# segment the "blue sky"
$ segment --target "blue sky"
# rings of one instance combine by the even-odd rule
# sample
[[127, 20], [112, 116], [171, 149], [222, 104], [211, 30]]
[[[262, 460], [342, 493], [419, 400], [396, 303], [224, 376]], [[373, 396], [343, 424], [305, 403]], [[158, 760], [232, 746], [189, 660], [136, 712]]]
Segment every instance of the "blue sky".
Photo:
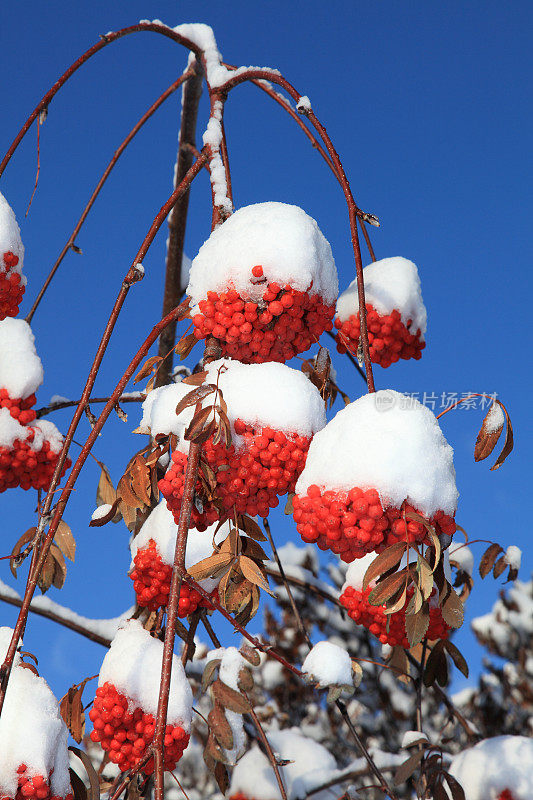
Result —
[[[102, 2], [30, 2], [2, 5], [0, 16], [1, 153], [5, 150], [35, 104], [66, 67], [104, 33], [146, 18], [159, 18], [171, 25], [199, 20], [213, 25], [223, 56], [231, 63], [277, 66], [302, 93], [307, 94], [338, 149], [361, 207], [378, 215], [383, 226], [372, 234], [377, 257], [402, 255], [418, 263], [429, 317], [427, 347], [420, 362], [406, 362], [375, 373], [377, 387], [437, 395], [437, 411], [442, 393], [498, 392], [509, 409], [515, 428], [516, 450], [501, 470], [489, 473], [488, 462], [473, 464], [473, 447], [483, 414], [473, 409], [452, 412], [441, 423], [454, 451], [460, 497], [457, 519], [472, 537], [517, 544], [524, 550], [523, 578], [531, 571], [529, 516], [530, 381], [528, 225], [532, 209], [526, 185], [531, 148], [531, 111], [526, 101], [531, 4], [524, 2], [377, 2], [282, 3]], [[16, 211], [25, 240], [28, 289], [22, 310], [25, 314], [116, 146], [146, 109], [183, 69], [187, 53], [171, 42], [151, 34], [137, 34], [107, 48], [81, 69], [52, 102], [41, 136], [40, 184], [27, 220], [23, 218], [35, 176], [35, 129], [28, 135], [0, 181], [0, 188]], [[122, 158], [77, 240], [84, 255], [69, 254], [32, 323], [46, 375], [37, 406], [44, 405], [54, 393], [77, 399], [122, 278], [157, 211], [170, 193], [180, 98], [176, 95], [162, 107]], [[225, 115], [236, 205], [272, 200], [296, 203], [314, 216], [332, 245], [343, 288], [355, 274], [344, 197], [325, 166], [292, 121], [260, 91], [246, 85], [232, 93]], [[62, 591], [51, 590], [50, 596], [91, 617], [115, 616], [132, 602], [127, 530], [121, 525], [89, 530], [99, 469], [88, 462], [64, 516], [77, 537], [78, 555]], [[106, 394], [160, 314], [166, 230], [161, 232], [145, 260], [146, 278], [130, 294], [95, 389]], [[26, 647], [39, 655], [41, 670], [59, 696], [73, 683], [98, 670], [103, 650], [33, 616], [27, 628]], [[134, 407], [128, 405], [129, 421], [110, 420], [94, 453], [107, 463], [116, 482], [139, 441], [130, 435], [139, 418]], [[34, 520], [34, 497], [17, 490], [0, 496], [5, 554]], [[192, 257], [209, 233], [209, 185], [202, 175], [193, 189], [186, 248]], [[501, 585], [490, 578], [477, 582], [468, 606], [468, 619], [489, 610]], [[340, 384], [355, 398], [363, 385], [348, 363], [334, 356]], [[481, 655], [466, 624], [455, 639], [478, 671]], [[293, 525], [276, 513], [271, 519], [278, 542], [298, 539]], [[14, 609], [1, 607], [0, 624], [14, 624]], [[6, 561], [2, 562], [0, 577], [14, 586]], [[53, 420], [65, 431], [69, 417], [62, 411]], [[77, 440], [89, 433], [83, 422]]]

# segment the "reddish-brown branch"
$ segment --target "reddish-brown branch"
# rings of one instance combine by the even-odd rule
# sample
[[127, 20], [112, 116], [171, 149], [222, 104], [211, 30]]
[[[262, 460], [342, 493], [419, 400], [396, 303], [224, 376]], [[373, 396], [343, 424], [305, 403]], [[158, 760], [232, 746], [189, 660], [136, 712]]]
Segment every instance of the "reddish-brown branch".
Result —
[[278, 764], [274, 753], [259, 719], [253, 707], [249, 697], [245, 694], [251, 706], [249, 713], [253, 721], [260, 739], [266, 751], [269, 760], [273, 769], [282, 799], [287, 800], [287, 795], [280, 772]]
[[162, 104], [169, 97], [193, 74], [190, 67], [170, 86], [163, 93], [150, 107], [140, 119], [115, 151], [93, 192], [72, 232], [67, 240], [26, 317], [26, 321], [30, 323], [41, 300], [59, 267], [68, 252], [73, 248], [77, 237], [95, 201], [118, 160], [128, 145], [154, 113]]
[[37, 120], [37, 162], [36, 173], [33, 190], [26, 210], [25, 215], [27, 217], [29, 212], [37, 189], [40, 172], [40, 134], [41, 120], [40, 115]]
[[[184, 308], [178, 307], [155, 327], [130, 364], [98, 419], [68, 478], [46, 536], [42, 544], [39, 555], [28, 579], [22, 606], [4, 662], [0, 670], [0, 713], [2, 708], [12, 663], [18, 642], [23, 632], [31, 600], [37, 584], [37, 578], [41, 571], [70, 494], [81, 469], [100, 431], [116, 404], [125, 387], [140, 363], [157, 337], [168, 323], [185, 312]], [[173, 193], [161, 209], [151, 226], [123, 282], [118, 296], [103, 334], [80, 401], [69, 427], [44, 504], [39, 525], [41, 530], [49, 513], [54, 495], [71, 442], [87, 403], [113, 330], [130, 287], [134, 283], [141, 277], [136, 267], [148, 250], [157, 232], [174, 204], [201, 169], [207, 155], [203, 154], [201, 159], [195, 162], [180, 185]]]
[[[57, 402], [36, 410], [36, 418], [39, 419], [55, 411], [64, 409], [66, 408], [78, 406], [82, 399], [72, 401], [68, 400]], [[133, 403], [140, 403], [144, 401], [145, 397], [142, 393], [138, 396], [133, 396], [127, 395], [123, 396], [118, 399], [118, 404]], [[108, 402], [109, 397], [90, 397], [87, 401], [87, 405], [104, 403]]]
[[155, 771], [155, 800], [164, 800], [164, 740], [166, 724], [176, 623], [178, 618], [178, 605], [182, 574], [185, 570], [185, 556], [188, 533], [200, 458], [201, 446], [193, 442], [190, 445], [185, 476], [184, 492], [181, 505], [174, 559], [167, 610], [167, 622], [165, 634], [160, 688], [153, 743], [154, 747]]
[[166, 26], [158, 23], [142, 22], [102, 36], [100, 41], [87, 50], [66, 70], [43, 97], [21, 128], [0, 164], [0, 176], [2, 175], [13, 154], [35, 120], [41, 112], [47, 110], [50, 103], [59, 90], [80, 67], [94, 55], [106, 46], [131, 33], [148, 31], [161, 34], [193, 51], [199, 58], [202, 53], [195, 43]]
[[[182, 295], [181, 278], [183, 254], [190, 192], [186, 191], [175, 205], [168, 217], [169, 237], [167, 246], [166, 269], [162, 316], [166, 316], [180, 301]], [[188, 67], [192, 75], [183, 88], [182, 108], [175, 178], [175, 187], [179, 185], [190, 168], [195, 157], [191, 148], [195, 148], [198, 107], [202, 91], [203, 71], [200, 61], [196, 60]], [[173, 360], [173, 350], [177, 326], [171, 324], [160, 337], [158, 354], [164, 358], [156, 377], [156, 387], [169, 383], [171, 379]]]

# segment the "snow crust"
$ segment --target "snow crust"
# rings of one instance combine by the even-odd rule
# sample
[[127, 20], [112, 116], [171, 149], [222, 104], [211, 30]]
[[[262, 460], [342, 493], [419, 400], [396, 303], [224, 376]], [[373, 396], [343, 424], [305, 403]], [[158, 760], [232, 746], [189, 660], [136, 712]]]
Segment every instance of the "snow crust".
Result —
[[251, 282], [251, 269], [256, 265], [261, 265], [267, 282], [276, 282], [282, 286], [289, 284], [297, 290], [319, 295], [330, 305], [336, 300], [338, 293], [337, 272], [330, 245], [321, 232], [316, 222], [299, 207], [279, 202], [268, 202], [250, 205], [239, 209], [222, 225], [213, 231], [192, 262], [189, 285], [187, 291], [192, 300], [191, 314], [199, 313], [198, 303], [207, 296], [208, 291], [224, 291], [230, 282], [241, 296], [258, 303], [265, 290], [265, 282]]
[[229, 196], [227, 182], [226, 173], [220, 152], [223, 138], [222, 118], [223, 114], [223, 103], [217, 99], [213, 104], [212, 113], [205, 131], [202, 138], [203, 144], [210, 147], [211, 153], [209, 161], [210, 171], [210, 177], [213, 193], [213, 198], [215, 205], [222, 209], [225, 215], [230, 215], [233, 211], [233, 203]]
[[[262, 364], [244, 364], [231, 359], [221, 359], [208, 364], [205, 383], [218, 384], [228, 408], [228, 417], [232, 426], [238, 418], [250, 424], [273, 428], [285, 432], [295, 432], [308, 438], [325, 426], [326, 420], [324, 403], [317, 389], [303, 373], [281, 364], [270, 362]], [[181, 439], [194, 414], [194, 406], [187, 408], [177, 418], [175, 411], [178, 402], [195, 387], [186, 384], [178, 383], [152, 390], [142, 405], [143, 415], [140, 427], [141, 432], [151, 432], [152, 435], [174, 433]], [[214, 397], [213, 393], [202, 401], [203, 407], [212, 404]], [[234, 440], [237, 447], [242, 443], [243, 438], [235, 435]]]
[[[24, 249], [21, 238], [20, 231], [15, 215], [4, 195], [0, 191], [0, 259], [5, 252], [11, 252], [19, 258], [19, 263], [15, 266], [10, 268], [8, 272], [21, 274], [23, 265]], [[25, 285], [27, 280], [23, 277], [21, 282]]]
[[321, 641], [314, 646], [306, 657], [302, 666], [302, 672], [311, 676], [323, 686], [334, 685], [353, 685], [352, 663], [348, 652], [343, 648], [329, 641]]
[[[380, 315], [388, 315], [396, 308], [400, 313], [402, 321], [412, 334], [420, 329], [423, 340], [427, 325], [427, 313], [422, 299], [420, 279], [416, 265], [411, 261], [402, 257], [391, 257], [374, 262], [365, 267], [363, 271], [365, 294], [365, 302], [372, 305]], [[357, 282], [355, 279], [340, 296], [337, 303], [337, 315], [341, 321], [345, 321], [352, 315], [358, 313], [358, 297]]]
[[[132, 560], [131, 569], [133, 565], [133, 560], [139, 550], [147, 546], [150, 540], [153, 539], [162, 561], [166, 565], [172, 566], [174, 562], [176, 540], [178, 527], [164, 499], [156, 506], [142, 526], [138, 534], [133, 540], [130, 546]], [[188, 569], [212, 554], [214, 550], [214, 544], [221, 544], [228, 535], [232, 524], [227, 520], [215, 534], [218, 522], [201, 532], [191, 528], [188, 534], [184, 566]], [[220, 581], [222, 575], [217, 579], [206, 578], [198, 582], [206, 592], [210, 592], [214, 590]]]
[[[135, 706], [140, 706], [144, 712], [155, 716], [157, 710], [163, 654], [163, 642], [150, 636], [138, 620], [129, 620], [121, 624], [102, 663], [99, 678], [99, 687], [108, 681], [114, 685], [118, 691], [132, 700]], [[167, 724], [182, 726], [186, 731], [190, 730], [193, 696], [180, 659], [173, 655]]]
[[[26, 764], [28, 776], [39, 774], [48, 779], [52, 771], [51, 783], [52, 793], [64, 797], [71, 790], [68, 770], [67, 729], [60, 715], [58, 703], [44, 679], [25, 668], [15, 665], [12, 670], [0, 719], [0, 793], [15, 798], [18, 776], [16, 770], [22, 764]], [[12, 629], [1, 628], [0, 633], [0, 651], [4, 648], [5, 640], [11, 638]]]
[[0, 322], [0, 388], [6, 388], [11, 398], [25, 398], [36, 392], [43, 381], [44, 375], [42, 363], [36, 352], [35, 339], [30, 326], [23, 319], [7, 318]]
[[[343, 592], [346, 587], [350, 586], [358, 591], [362, 591], [364, 577], [371, 563], [373, 562], [377, 555], [375, 552], [367, 554], [360, 559], [356, 559], [348, 565], [346, 573], [345, 582], [343, 586]], [[370, 585], [374, 585], [373, 581]]]
[[[243, 657], [236, 647], [228, 647], [226, 648], [220, 648], [210, 651], [207, 656], [208, 663], [214, 659], [220, 658], [219, 674], [220, 680], [235, 691], [239, 691], [238, 682], [239, 674], [241, 669], [251, 665]], [[235, 764], [245, 748], [246, 744], [246, 737], [244, 732], [243, 719], [242, 715], [226, 709], [225, 714], [231, 728], [233, 736], [233, 749], [225, 751], [229, 763]]]
[[[281, 775], [289, 800], [303, 800], [311, 788], [327, 780], [336, 770], [335, 758], [320, 744], [304, 736], [296, 728], [279, 731], [268, 731], [267, 736], [274, 752], [282, 759], [294, 762], [280, 768]], [[230, 796], [238, 792], [256, 800], [278, 800], [281, 796], [274, 772], [268, 759], [255, 744], [238, 763], [233, 772], [229, 793]], [[327, 790], [312, 795], [314, 800], [323, 800], [331, 796]]]
[[402, 748], [406, 748], [410, 746], [415, 742], [422, 740], [428, 741], [428, 737], [423, 733], [419, 731], [415, 730], [410, 730], [404, 732], [401, 744]]
[[498, 403], [493, 402], [490, 408], [485, 421], [485, 430], [487, 434], [493, 433], [494, 432], [505, 425], [505, 418], [504, 413], [501, 407]]
[[91, 520], [97, 520], [102, 518], [106, 516], [110, 512], [112, 508], [112, 504], [102, 504], [96, 508], [95, 508], [91, 516]]
[[521, 562], [522, 553], [519, 547], [512, 545], [507, 548], [504, 559], [506, 564], [507, 564], [512, 568], [517, 570], [520, 568]]
[[452, 515], [455, 511], [458, 497], [453, 462], [453, 450], [446, 441], [435, 417], [430, 410], [412, 398], [391, 390], [382, 390], [372, 394], [365, 395], [341, 410], [322, 430], [315, 434], [310, 446], [305, 467], [296, 484], [296, 494], [304, 494], [313, 483], [323, 489], [346, 491], [354, 487], [377, 489], [384, 507], [400, 507], [405, 499], [427, 516], [432, 516], [438, 509]]
[[531, 800], [533, 783], [533, 740], [522, 736], [499, 736], [482, 741], [471, 748], [464, 751], [453, 757], [449, 771], [463, 786], [467, 800], [496, 800], [504, 789], [509, 789], [515, 800]]
[[300, 97], [296, 107], [299, 113], [306, 113], [312, 110], [311, 102], [307, 94]]

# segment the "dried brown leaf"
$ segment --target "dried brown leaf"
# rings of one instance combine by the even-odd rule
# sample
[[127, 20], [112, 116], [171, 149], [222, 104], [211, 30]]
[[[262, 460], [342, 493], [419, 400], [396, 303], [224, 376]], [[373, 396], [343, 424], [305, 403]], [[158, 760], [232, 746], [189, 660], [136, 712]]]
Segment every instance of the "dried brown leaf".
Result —
[[374, 559], [368, 568], [363, 579], [363, 590], [367, 588], [370, 583], [384, 573], [395, 567], [401, 560], [406, 550], [407, 545], [403, 542], [399, 542], [392, 545]]
[[507, 563], [505, 559], [505, 555], [502, 555], [494, 565], [493, 574], [496, 579], [500, 577], [506, 569]]
[[398, 786], [405, 782], [413, 774], [420, 764], [424, 755], [424, 751], [420, 750], [412, 755], [399, 767], [394, 776], [394, 785]]
[[233, 689], [219, 679], [212, 684], [212, 691], [216, 701], [223, 707], [239, 714], [249, 713], [251, 709], [249, 701], [239, 692]]
[[64, 520], [60, 520], [54, 538], [54, 540], [65, 556], [74, 562], [76, 549], [76, 543], [70, 527]]
[[189, 385], [197, 386], [201, 385], [207, 376], [208, 372], [204, 370], [199, 372], [192, 374], [182, 379], [182, 383]]
[[52, 585], [56, 571], [56, 561], [54, 557], [51, 553], [48, 553], [38, 578], [37, 584], [44, 595]]
[[504, 551], [498, 543], [492, 543], [487, 549], [480, 560], [479, 571], [481, 578], [485, 578], [492, 569], [498, 555]]
[[86, 772], [89, 782], [88, 800], [99, 800], [100, 796], [100, 789], [98, 776], [90, 758], [88, 754], [79, 748], [74, 746], [69, 746], [68, 749], [76, 755], [82, 762]]
[[218, 761], [214, 769], [214, 776], [220, 791], [224, 795], [226, 794], [229, 787], [229, 778], [228, 771], [225, 765]]
[[239, 672], [238, 681], [238, 686], [241, 691], [245, 693], [248, 693], [252, 691], [254, 687], [254, 681], [251, 669], [248, 667], [242, 667]]
[[153, 372], [156, 364], [158, 364], [163, 360], [162, 357], [156, 355], [151, 357], [145, 361], [143, 365], [134, 378], [133, 383], [137, 383], [142, 380]]
[[244, 643], [240, 648], [240, 652], [245, 659], [254, 666], [259, 666], [261, 659], [259, 654], [257, 650]]
[[447, 661], [444, 651], [444, 640], [439, 640], [432, 649], [428, 657], [425, 665], [423, 679], [424, 685], [429, 687], [436, 681], [442, 686], [446, 685], [448, 676]]
[[182, 336], [177, 343], [174, 349], [175, 353], [179, 355], [181, 360], [182, 360], [188, 356], [197, 342], [198, 340], [194, 333], [190, 333]]
[[209, 685], [212, 683], [216, 674], [216, 671], [220, 665], [221, 659], [211, 659], [206, 665], [202, 677], [202, 683], [201, 685], [202, 693], [204, 693]]
[[469, 669], [466, 660], [462, 654], [456, 646], [449, 640], [444, 640], [444, 646], [447, 651], [454, 662], [456, 666], [467, 679], [469, 676]]
[[416, 613], [410, 614], [406, 614], [405, 623], [406, 634], [410, 647], [413, 647], [421, 642], [424, 638], [427, 632], [429, 624], [429, 611], [428, 604], [424, 603]]
[[266, 575], [260, 566], [248, 556], [240, 555], [238, 562], [239, 566], [245, 576], [252, 584], [257, 585], [272, 596], [275, 594], [271, 591], [267, 581]]
[[30, 527], [18, 540], [11, 551], [10, 558], [10, 568], [11, 572], [16, 579], [17, 576], [17, 569], [20, 564], [19, 554], [24, 548], [34, 537], [37, 531], [37, 527]]
[[442, 615], [444, 620], [451, 628], [460, 628], [464, 619], [464, 609], [463, 604], [458, 595], [452, 587], [450, 587], [450, 591], [446, 599], [441, 607]]
[[233, 555], [226, 553], [216, 553], [188, 568], [188, 574], [197, 581], [210, 577], [216, 577], [222, 571], [227, 569], [233, 561]]
[[182, 411], [186, 408], [196, 405], [196, 403], [201, 402], [206, 397], [216, 391], [216, 387], [212, 384], [203, 384], [192, 390], [180, 400], [176, 407], [176, 415], [179, 416]]
[[208, 715], [208, 721], [210, 729], [219, 744], [227, 750], [231, 750], [233, 747], [233, 735], [231, 727], [225, 715], [223, 706], [216, 702], [213, 708]]
[[49, 555], [54, 559], [54, 572], [52, 580], [52, 585], [56, 588], [61, 589], [66, 578], [67, 570], [65, 559], [62, 552], [56, 544], [52, 543], [50, 548]]
[[257, 541], [263, 542], [267, 541], [267, 537], [263, 533], [260, 528], [257, 522], [249, 516], [243, 515], [240, 519], [240, 523], [239, 527], [249, 536], [253, 539]]
[[[184, 437], [185, 439], [194, 441], [205, 429], [209, 424], [209, 419], [213, 414], [213, 406], [207, 406], [207, 407], [199, 409], [194, 415], [185, 432]], [[214, 421], [214, 418], [210, 421]]]
[[371, 605], [382, 605], [399, 590], [402, 585], [406, 582], [407, 574], [407, 568], [405, 568], [399, 572], [389, 576], [375, 586], [369, 594], [368, 601]]

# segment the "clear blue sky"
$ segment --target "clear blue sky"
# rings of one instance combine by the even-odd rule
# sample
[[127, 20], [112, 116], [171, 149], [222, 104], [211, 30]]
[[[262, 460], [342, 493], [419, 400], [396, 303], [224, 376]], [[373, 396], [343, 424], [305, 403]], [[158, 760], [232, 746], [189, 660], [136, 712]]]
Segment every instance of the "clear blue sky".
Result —
[[[191, 2], [72, 2], [3, 3], [0, 10], [1, 154], [5, 151], [29, 112], [62, 71], [103, 33], [151, 17], [170, 23], [202, 21], [213, 25], [223, 56], [231, 63], [277, 66], [301, 92], [308, 95], [337, 147], [361, 207], [380, 216], [382, 228], [372, 233], [377, 257], [403, 255], [418, 264], [430, 321], [423, 360], [375, 370], [377, 387], [424, 393], [498, 392], [512, 414], [516, 438], [515, 453], [498, 473], [473, 462], [473, 446], [483, 415], [475, 410], [456, 411], [443, 419], [442, 428], [454, 448], [460, 498], [457, 519], [472, 537], [518, 544], [524, 549], [523, 578], [531, 571], [529, 502], [530, 491], [530, 322], [528, 230], [533, 208], [526, 189], [531, 148], [531, 109], [528, 103], [530, 2], [357, 2], [353, 0], [299, 3]], [[35, 130], [31, 131], [4, 174], [0, 186], [19, 217], [26, 248], [27, 295], [21, 312], [25, 314], [113, 151], [143, 112], [183, 69], [187, 53], [172, 42], [152, 34], [137, 34], [110, 46], [84, 67], [53, 101], [41, 137], [41, 176], [30, 215], [23, 220], [35, 175]], [[154, 216], [170, 192], [175, 154], [179, 99], [176, 95], [156, 114], [120, 162], [77, 241], [84, 255], [69, 254], [32, 324], [46, 372], [38, 406], [55, 394], [77, 398], [120, 283]], [[343, 287], [353, 278], [354, 268], [343, 196], [326, 167], [288, 116], [259, 91], [245, 86], [235, 91], [226, 107], [227, 130], [236, 205], [272, 200], [296, 203], [317, 219], [333, 248]], [[89, 616], [115, 616], [133, 601], [125, 526], [88, 529], [98, 475], [97, 465], [88, 462], [65, 514], [78, 541], [78, 556], [62, 591], [52, 590], [50, 596]], [[166, 230], [160, 233], [145, 261], [146, 279], [131, 292], [97, 384], [97, 392], [107, 393], [160, 313]], [[39, 655], [41, 670], [59, 697], [73, 683], [99, 670], [103, 649], [31, 616], [25, 646]], [[118, 481], [128, 456], [141, 445], [130, 433], [139, 420], [134, 406], [128, 406], [129, 422], [110, 421], [95, 451]], [[0, 497], [5, 554], [16, 537], [34, 523], [34, 496], [13, 490]], [[186, 249], [193, 256], [209, 232], [209, 186], [204, 175], [194, 187]], [[468, 606], [468, 618], [488, 611], [501, 587], [490, 578], [477, 582]], [[362, 390], [359, 377], [336, 356], [339, 381], [353, 398]], [[478, 671], [480, 659], [467, 623], [456, 638]], [[272, 519], [278, 541], [298, 540], [291, 522], [276, 513]], [[14, 624], [15, 610], [0, 606], [0, 624]], [[2, 562], [0, 577], [14, 586], [6, 561]], [[64, 411], [53, 419], [65, 431], [69, 417]], [[82, 423], [77, 440], [89, 433]]]

